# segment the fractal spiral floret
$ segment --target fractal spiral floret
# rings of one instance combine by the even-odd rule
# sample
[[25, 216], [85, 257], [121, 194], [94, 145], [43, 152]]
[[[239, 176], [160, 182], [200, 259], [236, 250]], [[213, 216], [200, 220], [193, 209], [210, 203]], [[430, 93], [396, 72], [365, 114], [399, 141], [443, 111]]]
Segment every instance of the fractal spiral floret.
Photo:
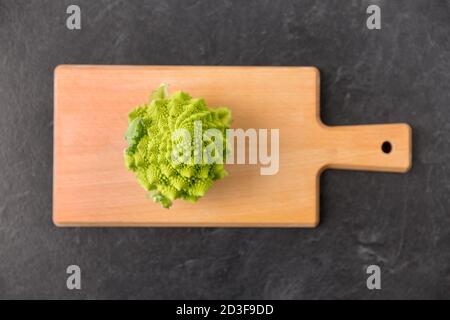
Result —
[[[195, 202], [204, 195], [212, 185], [214, 181], [222, 178], [227, 174], [223, 164], [227, 148], [225, 136], [231, 122], [231, 114], [229, 109], [224, 107], [214, 109], [210, 109], [203, 99], [196, 99], [181, 91], [176, 92], [169, 96], [166, 85], [162, 85], [151, 94], [151, 101], [134, 109], [128, 116], [128, 129], [125, 135], [128, 147], [125, 151], [125, 162], [128, 169], [134, 172], [140, 184], [148, 191], [151, 198], [165, 208], [169, 208], [175, 199], [183, 199], [191, 202]], [[220, 148], [218, 147], [217, 134], [215, 139], [202, 134], [201, 139], [193, 139], [198, 129], [198, 123], [203, 132], [209, 129], [216, 129], [220, 136]], [[213, 161], [203, 154], [214, 154], [221, 161]]]

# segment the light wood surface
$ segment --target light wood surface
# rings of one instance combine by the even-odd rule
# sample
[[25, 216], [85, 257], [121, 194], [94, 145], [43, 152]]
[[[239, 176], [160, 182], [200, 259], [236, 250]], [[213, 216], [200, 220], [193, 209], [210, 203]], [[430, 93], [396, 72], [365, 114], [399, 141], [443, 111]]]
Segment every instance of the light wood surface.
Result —
[[[411, 167], [411, 128], [406, 124], [363, 125], [330, 127], [321, 123], [319, 115], [319, 71], [311, 67], [209, 67], [169, 66], [78, 66], [65, 65], [55, 68], [53, 220], [57, 226], [225, 226], [248, 227], [313, 227], [319, 223], [319, 174], [327, 168], [404, 172]], [[183, 90], [195, 97], [204, 97], [209, 106], [229, 106], [233, 115], [233, 128], [280, 129], [280, 165], [278, 175], [260, 176], [260, 165], [227, 165], [229, 176], [215, 183], [205, 196], [194, 205], [178, 199], [168, 211], [146, 197], [146, 192], [137, 182], [133, 174], [124, 167], [123, 153], [126, 143], [123, 137], [127, 127], [127, 113], [137, 105], [147, 101], [151, 91], [163, 82], [169, 84], [171, 92]], [[391, 142], [392, 150], [388, 155], [380, 149], [384, 140]]]

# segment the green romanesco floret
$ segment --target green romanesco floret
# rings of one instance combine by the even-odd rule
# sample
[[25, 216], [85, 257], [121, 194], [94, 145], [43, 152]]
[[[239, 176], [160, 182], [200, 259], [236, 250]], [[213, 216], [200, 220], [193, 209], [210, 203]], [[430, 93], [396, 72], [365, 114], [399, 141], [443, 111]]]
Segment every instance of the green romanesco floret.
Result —
[[[165, 208], [169, 208], [174, 200], [180, 198], [194, 203], [205, 194], [212, 185], [213, 181], [223, 178], [227, 173], [223, 164], [227, 149], [225, 136], [231, 122], [231, 114], [229, 109], [224, 107], [214, 109], [210, 109], [203, 99], [195, 99], [183, 92], [176, 92], [169, 96], [167, 86], [163, 84], [152, 93], [149, 103], [139, 106], [128, 114], [128, 129], [125, 135], [128, 146], [124, 153], [126, 167], [134, 172], [140, 184], [148, 191], [151, 198]], [[216, 136], [201, 133], [209, 133], [208, 129], [215, 129]]]

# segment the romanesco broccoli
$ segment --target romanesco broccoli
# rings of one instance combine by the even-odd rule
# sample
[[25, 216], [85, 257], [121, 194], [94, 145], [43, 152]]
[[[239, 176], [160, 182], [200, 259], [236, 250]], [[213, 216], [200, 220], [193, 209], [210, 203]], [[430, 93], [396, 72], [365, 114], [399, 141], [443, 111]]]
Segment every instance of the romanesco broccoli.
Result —
[[[213, 109], [208, 108], [204, 100], [191, 98], [188, 94], [180, 91], [169, 96], [167, 86], [163, 84], [152, 93], [150, 102], [134, 109], [128, 116], [128, 129], [125, 135], [128, 146], [124, 153], [126, 167], [135, 173], [140, 184], [147, 190], [154, 201], [161, 204], [165, 208], [169, 208], [175, 199], [180, 198], [194, 203], [205, 194], [215, 180], [223, 178], [227, 173], [224, 168], [223, 161], [227, 150], [225, 134], [231, 123], [231, 114], [229, 109], [224, 107]], [[221, 138], [202, 135], [200, 140], [196, 138], [199, 122], [201, 130], [216, 129]], [[220, 157], [213, 161], [208, 155], [214, 154]], [[179, 132], [187, 132], [187, 137], [179, 134]]]

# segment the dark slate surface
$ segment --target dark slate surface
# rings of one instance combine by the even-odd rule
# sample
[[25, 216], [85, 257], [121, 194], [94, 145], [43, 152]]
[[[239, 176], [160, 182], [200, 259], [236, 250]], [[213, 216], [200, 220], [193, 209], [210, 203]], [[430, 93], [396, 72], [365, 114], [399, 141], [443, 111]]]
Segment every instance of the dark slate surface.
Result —
[[[285, 299], [318, 298], [448, 298], [450, 294], [450, 169], [449, 126], [450, 112], [450, 1], [215, 1], [172, 0], [168, 1], [50, 1], [0, 0], [0, 298], [281, 298]], [[58, 229], [52, 223], [52, 190], [53, 68], [60, 63], [119, 64], [267, 65], [313, 65], [320, 68], [322, 79], [322, 119], [329, 124], [409, 122], [414, 130], [413, 169], [407, 175], [329, 170], [323, 175], [321, 185], [322, 224], [316, 229], [180, 229], [128, 228]], [[371, 2], [382, 6], [382, 30], [370, 31], [365, 27], [366, 9]], [[82, 31], [70, 31], [65, 27], [66, 7], [73, 3], [80, 5], [82, 12]], [[366, 287], [365, 267], [376, 263], [382, 268], [382, 291], [369, 291]], [[82, 291], [66, 290], [66, 266], [76, 264], [82, 268]]]

